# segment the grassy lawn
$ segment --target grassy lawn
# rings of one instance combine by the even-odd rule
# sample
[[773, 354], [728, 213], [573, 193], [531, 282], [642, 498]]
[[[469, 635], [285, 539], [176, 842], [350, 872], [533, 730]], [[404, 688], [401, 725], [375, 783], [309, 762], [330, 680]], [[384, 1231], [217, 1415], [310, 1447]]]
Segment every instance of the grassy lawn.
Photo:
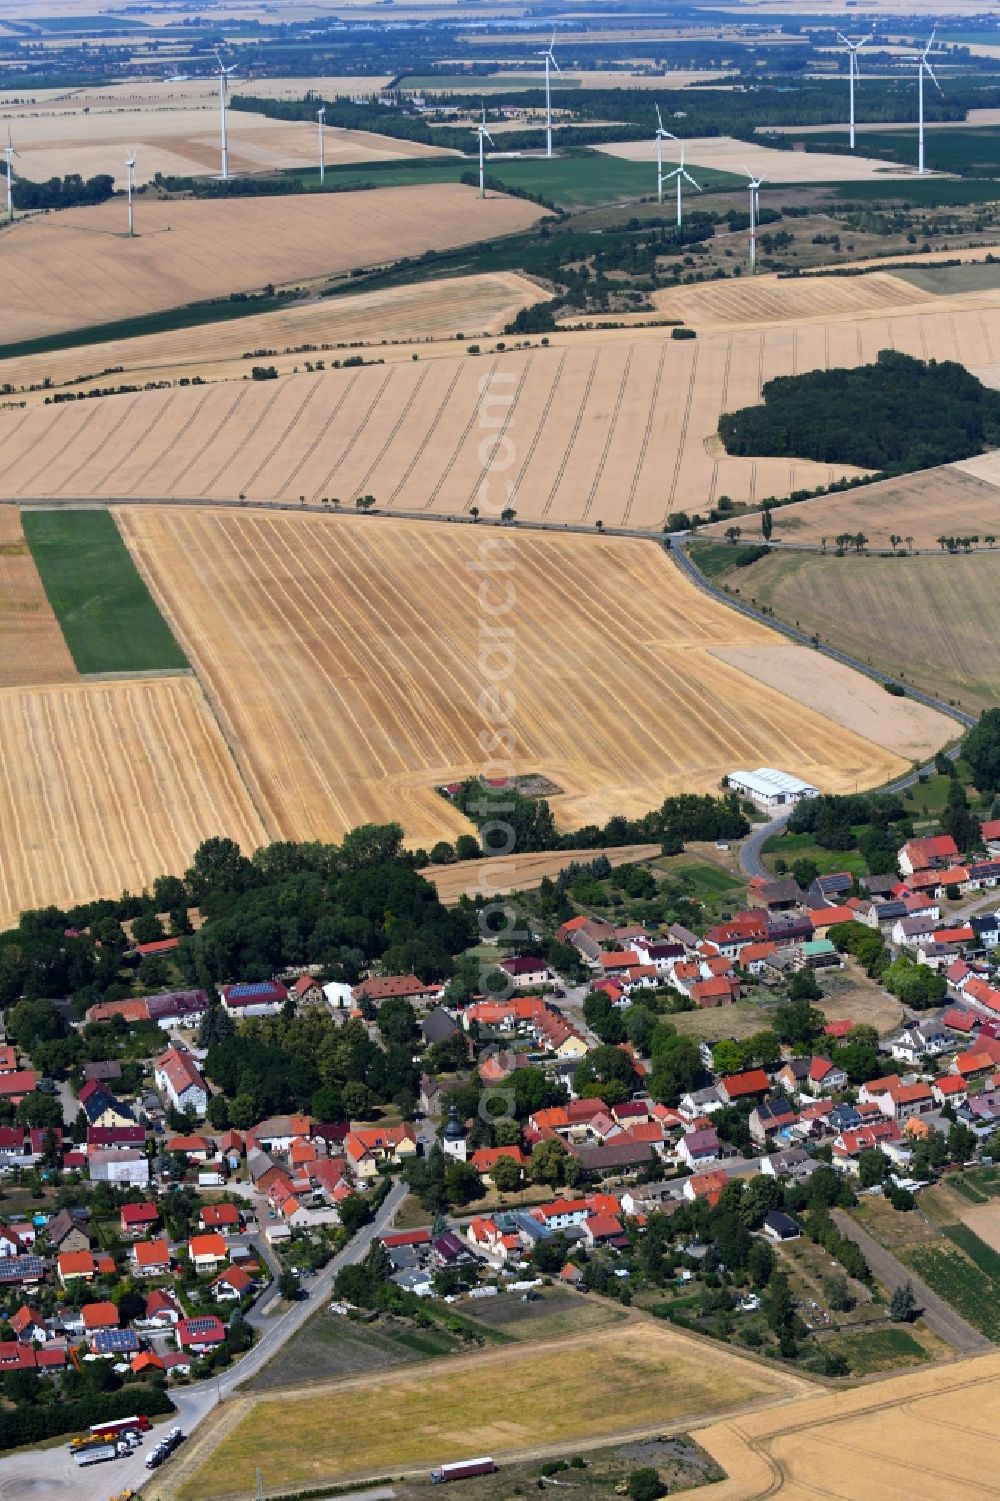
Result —
[[842, 1354], [849, 1363], [851, 1374], [860, 1376], [891, 1369], [916, 1365], [932, 1359], [932, 1353], [911, 1329], [895, 1328], [866, 1330], [855, 1334], [837, 1335], [823, 1341], [823, 1349]]
[[89, 511], [25, 511], [22, 515], [23, 529], [49, 601], [55, 613], [76, 666], [81, 673], [134, 672], [149, 670], [179, 670], [188, 667], [185, 658], [147, 591], [109, 510]]
[[675, 1026], [678, 1033], [702, 1041], [715, 1042], [722, 1038], [743, 1039], [769, 1027], [775, 998], [761, 991], [759, 1003], [745, 998], [729, 1006], [686, 1012], [671, 1013], [667, 1019]]
[[783, 833], [772, 837], [764, 846], [763, 855], [773, 869], [776, 859], [784, 859], [789, 868], [797, 859], [807, 859], [814, 862], [822, 874], [846, 871], [852, 874], [867, 875], [867, 864], [858, 850], [843, 851], [826, 849], [816, 844], [810, 834]]
[[211, 1454], [208, 1439], [190, 1456], [199, 1466], [186, 1474], [178, 1490], [179, 1501], [213, 1501], [217, 1498], [252, 1493], [257, 1467], [287, 1488], [433, 1465], [441, 1461], [547, 1444], [608, 1443], [620, 1432], [681, 1423], [788, 1389], [788, 1377], [744, 1361], [724, 1348], [707, 1349], [660, 1325], [643, 1320], [571, 1340], [517, 1350], [510, 1347], [435, 1367], [426, 1380], [414, 1381], [410, 1373], [390, 1372], [279, 1400], [261, 1400], [240, 1415]]

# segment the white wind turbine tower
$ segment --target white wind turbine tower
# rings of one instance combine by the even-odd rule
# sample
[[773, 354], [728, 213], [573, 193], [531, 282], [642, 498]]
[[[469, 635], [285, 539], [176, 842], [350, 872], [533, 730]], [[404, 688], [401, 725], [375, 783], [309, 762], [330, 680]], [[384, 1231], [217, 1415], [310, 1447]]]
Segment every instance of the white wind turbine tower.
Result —
[[479, 195], [481, 199], [485, 198], [485, 141], [489, 141], [491, 147], [495, 146], [486, 126], [485, 113], [485, 106], [483, 102], [482, 111], [482, 120], [476, 131], [478, 138], [479, 160]]
[[874, 31], [855, 41], [851, 41], [844, 33], [837, 32], [838, 38], [848, 50], [849, 56], [850, 125], [850, 149], [855, 150], [855, 86], [859, 76], [857, 55], [861, 48], [874, 37]]
[[8, 138], [4, 151], [6, 170], [7, 218], [12, 222], [14, 217], [12, 188], [13, 184], [13, 169], [12, 162], [15, 155], [20, 160], [20, 156], [13, 146], [9, 129]]
[[134, 175], [136, 163], [135, 152], [130, 150], [126, 158], [126, 167], [127, 179], [126, 183], [127, 197], [128, 233], [129, 238], [134, 237], [133, 195], [134, 191]]
[[755, 274], [756, 264], [756, 232], [759, 209], [759, 190], [766, 179], [756, 179], [745, 165], [743, 169], [748, 178], [748, 185], [750, 196], [750, 227], [749, 236], [750, 258], [750, 268], [751, 274]]
[[227, 181], [229, 176], [228, 165], [228, 151], [226, 109], [227, 87], [227, 78], [237, 70], [235, 64], [228, 68], [224, 67], [220, 54], [216, 51], [215, 55], [218, 63], [218, 71], [220, 99], [221, 145], [221, 177], [223, 181]]
[[676, 222], [679, 229], [682, 225], [682, 179], [688, 181], [698, 192], [702, 191], [699, 185], [685, 168], [684, 143], [681, 141], [680, 160], [679, 166], [667, 175], [666, 180], [676, 177], [676, 203], [677, 213]]
[[664, 179], [663, 168], [663, 139], [677, 140], [675, 136], [664, 128], [658, 103], [656, 109], [657, 118], [656, 143], [658, 203], [662, 204]]
[[557, 73], [562, 71], [555, 59], [553, 50], [555, 39], [555, 32], [553, 32], [551, 43], [547, 49], [537, 55], [543, 56], [545, 64], [546, 120], [546, 157], [551, 159], [553, 155], [552, 144], [552, 124], [550, 78], [550, 67], [555, 68]]
[[917, 58], [918, 74], [918, 174], [923, 175], [925, 171], [924, 115], [924, 78], [925, 72], [932, 80], [940, 93], [943, 93], [928, 59], [936, 33], [935, 27], [924, 50]]
[[325, 105], [319, 108], [317, 112], [318, 128], [319, 168], [319, 181], [321, 188], [325, 181], [325, 137], [324, 133], [325, 115]]

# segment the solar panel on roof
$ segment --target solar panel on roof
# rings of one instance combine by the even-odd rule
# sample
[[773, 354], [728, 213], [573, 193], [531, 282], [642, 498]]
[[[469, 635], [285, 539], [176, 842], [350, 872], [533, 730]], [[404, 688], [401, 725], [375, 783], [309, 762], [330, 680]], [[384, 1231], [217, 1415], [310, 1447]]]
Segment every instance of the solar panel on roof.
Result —
[[35, 1256], [23, 1256], [18, 1258], [0, 1258], [0, 1281], [21, 1281], [40, 1277], [44, 1275], [45, 1267], [43, 1259]]
[[218, 1322], [214, 1316], [207, 1316], [205, 1317], [197, 1317], [189, 1319], [186, 1324], [187, 1329], [190, 1334], [199, 1334], [214, 1331], [218, 1326]]
[[126, 1353], [139, 1349], [138, 1337], [132, 1329], [112, 1329], [98, 1332], [94, 1339], [94, 1350], [99, 1353]]

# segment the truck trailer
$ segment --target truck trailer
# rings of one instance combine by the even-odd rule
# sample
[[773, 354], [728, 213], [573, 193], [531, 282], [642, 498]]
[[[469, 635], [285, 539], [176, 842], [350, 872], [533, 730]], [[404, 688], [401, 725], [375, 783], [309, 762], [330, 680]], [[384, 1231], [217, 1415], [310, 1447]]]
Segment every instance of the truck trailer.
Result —
[[73, 1456], [79, 1466], [84, 1467], [123, 1457], [130, 1452], [130, 1447], [127, 1442], [120, 1440], [102, 1443], [89, 1448], [79, 1449], [73, 1452]]
[[469, 1460], [444, 1464], [431, 1472], [432, 1483], [440, 1483], [494, 1473], [497, 1467], [491, 1456]]

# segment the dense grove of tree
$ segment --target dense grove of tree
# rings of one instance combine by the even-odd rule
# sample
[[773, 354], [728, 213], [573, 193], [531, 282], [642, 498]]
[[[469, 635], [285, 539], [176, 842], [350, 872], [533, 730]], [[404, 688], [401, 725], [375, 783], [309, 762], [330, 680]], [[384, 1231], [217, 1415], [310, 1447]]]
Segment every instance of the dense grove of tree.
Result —
[[874, 364], [817, 371], [771, 380], [762, 387], [763, 404], [722, 415], [719, 430], [728, 453], [758, 456], [790, 456], [857, 465], [896, 475], [970, 457], [1000, 442], [1000, 394], [989, 389], [959, 363], [951, 361], [923, 361], [895, 351], [881, 350]]
[[63, 208], [100, 203], [111, 197], [114, 191], [114, 178], [108, 174], [99, 174], [85, 181], [79, 174], [68, 174], [62, 178], [54, 177], [44, 182], [36, 182], [21, 176], [15, 177], [12, 188], [13, 206], [21, 212]]
[[[168, 983], [171, 977], [162, 960], [143, 960], [126, 953], [130, 946], [120, 924], [127, 919], [139, 920], [140, 932], [160, 936], [162, 929], [154, 914], [168, 912], [170, 932], [183, 938], [174, 958], [186, 983], [207, 988], [226, 981], [264, 979], [294, 964], [318, 963], [333, 977], [355, 982], [372, 963], [380, 962], [391, 972], [415, 972], [424, 980], [448, 978], [454, 958], [476, 938], [474, 915], [466, 905], [448, 909], [439, 902], [435, 888], [418, 873], [415, 857], [402, 850], [402, 830], [396, 825], [361, 827], [350, 832], [340, 845], [276, 843], [246, 857], [232, 840], [213, 837], [199, 847], [184, 877], [159, 877], [145, 894], [83, 904], [65, 911], [52, 907], [23, 913], [16, 928], [0, 935], [0, 1005], [53, 996], [72, 996], [80, 1006], [133, 994], [133, 981], [151, 990]], [[50, 1016], [35, 1036], [44, 1043], [66, 1040], [66, 1028]], [[196, 934], [191, 932], [188, 905], [198, 906], [206, 922]]]
[[963, 753], [977, 788], [982, 792], [996, 792], [1000, 787], [1000, 709], [989, 709], [982, 714], [978, 724], [969, 731], [964, 742]]
[[174, 1411], [174, 1403], [160, 1386], [144, 1382], [132, 1382], [122, 1385], [104, 1362], [97, 1362], [97, 1373], [81, 1376], [71, 1369], [50, 1385], [33, 1371], [11, 1373], [4, 1377], [4, 1395], [16, 1405], [0, 1411], [0, 1450], [35, 1444], [64, 1434], [84, 1431], [93, 1424], [138, 1414], [151, 1417]]

